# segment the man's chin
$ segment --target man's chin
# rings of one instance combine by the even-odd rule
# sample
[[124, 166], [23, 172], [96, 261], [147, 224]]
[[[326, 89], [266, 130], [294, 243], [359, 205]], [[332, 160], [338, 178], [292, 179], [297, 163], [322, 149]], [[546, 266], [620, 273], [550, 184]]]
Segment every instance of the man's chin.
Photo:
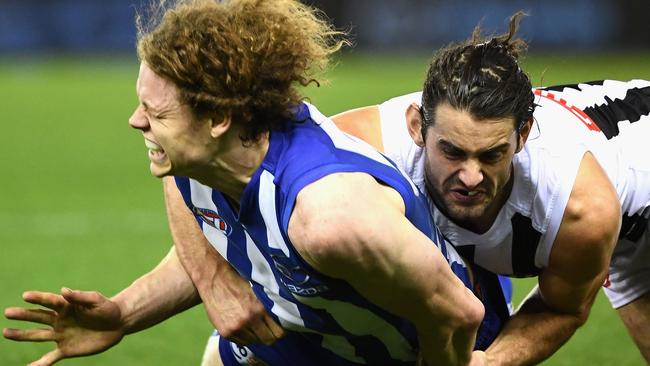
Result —
[[163, 165], [159, 165], [152, 162], [150, 164], [150, 172], [154, 177], [161, 178], [163, 177], [172, 175], [171, 172], [171, 166], [167, 164]]
[[472, 222], [481, 219], [485, 212], [485, 206], [483, 205], [470, 207], [466, 207], [454, 205], [455, 206], [448, 206], [447, 216], [454, 221], [463, 222]]

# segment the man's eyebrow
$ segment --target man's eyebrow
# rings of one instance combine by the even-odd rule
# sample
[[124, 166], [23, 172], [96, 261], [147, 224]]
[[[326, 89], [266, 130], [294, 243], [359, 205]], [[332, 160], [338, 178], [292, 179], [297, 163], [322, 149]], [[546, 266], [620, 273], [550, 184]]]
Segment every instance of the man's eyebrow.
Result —
[[489, 153], [498, 151], [502, 150], [506, 150], [510, 147], [510, 143], [509, 142], [505, 142], [503, 143], [490, 148], [484, 150], [479, 153]]
[[441, 138], [442, 139], [438, 139], [437, 143], [440, 145], [442, 145], [444, 147], [449, 148], [460, 151], [464, 151], [463, 149], [446, 140]]
[[144, 101], [141, 102], [141, 103], [145, 110], [146, 111], [154, 113], [160, 113], [160, 110], [156, 108], [151, 106], [151, 105]]
[[[510, 142], [505, 142], [483, 150], [476, 151], [475, 153], [480, 155], [482, 154], [495, 152], [503, 150], [507, 150], [510, 146]], [[442, 146], [446, 148], [452, 149], [460, 152], [467, 153], [466, 150], [444, 139], [438, 139], [437, 143]]]

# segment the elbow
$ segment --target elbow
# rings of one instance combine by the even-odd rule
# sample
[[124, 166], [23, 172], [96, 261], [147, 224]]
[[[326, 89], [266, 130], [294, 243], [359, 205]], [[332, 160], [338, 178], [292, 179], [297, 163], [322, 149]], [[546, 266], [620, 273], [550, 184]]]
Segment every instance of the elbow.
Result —
[[472, 356], [472, 350], [476, 340], [476, 336], [480, 325], [484, 317], [485, 312], [483, 304], [475, 297], [471, 294], [468, 293], [470, 299], [465, 306], [456, 323], [457, 327], [451, 339], [452, 343], [456, 349], [465, 351], [457, 354], [458, 357], [457, 362], [458, 365], [466, 365], [470, 363]]
[[460, 320], [461, 327], [469, 330], [476, 331], [480, 325], [484, 317], [485, 313], [485, 309], [481, 301], [468, 291], [468, 299], [466, 307], [464, 311]]
[[581, 306], [578, 312], [572, 314], [572, 318], [573, 322], [572, 323], [573, 329], [577, 329], [586, 323], [589, 317], [593, 303], [594, 303], [596, 295], [595, 294]]
[[589, 316], [590, 311], [588, 309], [586, 310], [581, 312], [577, 314], [576, 313], [574, 324], [574, 329], [578, 329], [580, 327], [585, 324]]
[[475, 335], [485, 315], [485, 309], [481, 301], [477, 298], [468, 290], [465, 300], [455, 306], [455, 311], [448, 315], [447, 322], [452, 329], [455, 329], [455, 333], [470, 335]]
[[468, 291], [464, 299], [456, 298], [456, 301], [451, 308], [447, 308], [443, 315], [438, 311], [435, 316], [436, 322], [423, 327], [424, 322], [416, 323], [420, 326], [418, 334], [422, 355], [426, 364], [466, 365], [471, 362], [473, 348], [475, 344], [478, 329], [483, 319], [485, 310], [481, 302]]

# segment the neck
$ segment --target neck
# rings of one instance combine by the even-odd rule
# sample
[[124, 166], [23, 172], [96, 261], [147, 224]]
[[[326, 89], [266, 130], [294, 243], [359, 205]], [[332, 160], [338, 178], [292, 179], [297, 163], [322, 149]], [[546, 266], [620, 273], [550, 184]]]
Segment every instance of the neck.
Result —
[[191, 176], [201, 183], [219, 191], [223, 193], [236, 203], [240, 202], [241, 196], [246, 186], [250, 181], [254, 173], [258, 169], [267, 153], [269, 145], [269, 134], [265, 134], [256, 142], [244, 145], [239, 137], [238, 131], [232, 131], [234, 132], [225, 137], [221, 145], [213, 155], [214, 157], [210, 162], [207, 167], [203, 167]]

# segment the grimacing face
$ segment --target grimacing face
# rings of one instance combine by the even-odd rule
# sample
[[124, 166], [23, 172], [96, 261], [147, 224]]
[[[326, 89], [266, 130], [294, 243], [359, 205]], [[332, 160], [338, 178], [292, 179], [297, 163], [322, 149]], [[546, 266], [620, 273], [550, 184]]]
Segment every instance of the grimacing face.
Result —
[[140, 102], [129, 120], [130, 126], [142, 132], [148, 152], [151, 174], [157, 177], [162, 177], [168, 175], [183, 175], [190, 176], [192, 171], [208, 161], [210, 157], [210, 146], [212, 142], [210, 135], [210, 120], [196, 120], [189, 106], [179, 103], [179, 89], [169, 80], [158, 75], [143, 62], [140, 67], [139, 75], [136, 84], [136, 91]]
[[[455, 109], [447, 103], [441, 103], [434, 110], [434, 123], [427, 128], [424, 144], [425, 152], [425, 173], [428, 192], [438, 208], [448, 217], [462, 226], [487, 231], [510, 192], [508, 185], [511, 174], [513, 156], [517, 152], [519, 135], [514, 128], [514, 117], [497, 119], [477, 120], [469, 112]], [[523, 139], [519, 145], [523, 145]]]

